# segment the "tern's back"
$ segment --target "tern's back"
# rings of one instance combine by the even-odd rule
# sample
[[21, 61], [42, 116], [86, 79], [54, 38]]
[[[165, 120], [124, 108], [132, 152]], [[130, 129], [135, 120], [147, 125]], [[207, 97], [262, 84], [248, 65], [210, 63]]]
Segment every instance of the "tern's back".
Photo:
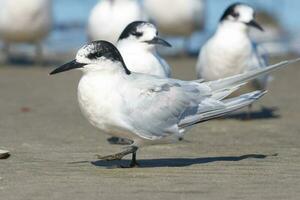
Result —
[[204, 21], [203, 11], [204, 5], [203, 0], [145, 0], [145, 8], [149, 14], [149, 17], [153, 19], [157, 24], [160, 31], [165, 34], [176, 35], [190, 35], [194, 31], [195, 27], [201, 27]]
[[125, 27], [130, 23], [137, 20], [141, 20], [143, 18], [143, 14], [141, 8], [139, 4], [136, 0], [117, 0], [113, 1], [109, 0], [102, 0], [95, 6], [91, 13], [89, 20], [88, 29], [89, 39], [93, 41], [101, 39], [107, 40], [114, 43], [116, 42], [119, 36]]
[[38, 41], [45, 37], [49, 32], [51, 28], [52, 22], [52, 1], [50, 0], [1, 0], [0, 5], [0, 34], [1, 38], [7, 41], [12, 42], [33, 42]]

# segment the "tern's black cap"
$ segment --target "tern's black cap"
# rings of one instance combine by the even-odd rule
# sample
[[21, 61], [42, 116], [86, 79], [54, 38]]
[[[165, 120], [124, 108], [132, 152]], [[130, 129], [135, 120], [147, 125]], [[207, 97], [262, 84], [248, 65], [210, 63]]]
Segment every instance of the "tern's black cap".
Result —
[[143, 33], [137, 31], [137, 27], [141, 25], [147, 24], [151, 24], [149, 22], [143, 21], [135, 21], [131, 23], [123, 30], [123, 31], [120, 36], [119, 39], [120, 40], [127, 38], [131, 35], [135, 35], [133, 36], [139, 37], [143, 36]]
[[[131, 74], [130, 70], [126, 67], [125, 63], [120, 53], [116, 47], [111, 43], [106, 41], [101, 40], [99, 41], [95, 41], [88, 44], [84, 46], [79, 50], [77, 54], [77, 58], [81, 58], [90, 60], [92, 64], [93, 62], [97, 63], [97, 60], [101, 60], [103, 58], [110, 60], [114, 62], [120, 62], [125, 70], [126, 74], [130, 75]], [[82, 68], [86, 65], [90, 63], [88, 62], [81, 62], [76, 59], [70, 62], [59, 67], [50, 73], [51, 75], [66, 71], [68, 71], [73, 69]]]
[[235, 8], [240, 5], [248, 5], [244, 3], [237, 2], [237, 3], [232, 4], [226, 9], [221, 18], [220, 21], [222, 21], [226, 19], [227, 19], [228, 16], [231, 16], [235, 18], [237, 17], [238, 13], [235, 12]]
[[105, 58], [110, 60], [115, 61], [123, 62], [123, 59], [121, 55], [115, 46], [111, 43], [106, 41], [101, 41], [95, 41], [90, 43], [84, 47], [87, 51], [88, 52], [86, 56], [88, 59], [93, 60], [97, 59], [101, 57], [105, 57]]
[[116, 47], [111, 43], [107, 41], [101, 40], [97, 41], [92, 42], [84, 47], [85, 48], [86, 48], [88, 53], [86, 56], [87, 58], [91, 60], [95, 60], [99, 58], [103, 57], [110, 60], [114, 62], [118, 62], [122, 63], [122, 64], [125, 69], [127, 74], [129, 74], [131, 73], [128, 68], [127, 68], [123, 59], [120, 53]]

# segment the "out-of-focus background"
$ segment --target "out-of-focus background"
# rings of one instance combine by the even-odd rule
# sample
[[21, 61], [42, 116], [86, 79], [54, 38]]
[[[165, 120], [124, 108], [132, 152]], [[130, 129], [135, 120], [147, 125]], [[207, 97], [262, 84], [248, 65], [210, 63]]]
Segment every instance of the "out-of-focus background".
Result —
[[[97, 161], [96, 154], [106, 155], [120, 151], [120, 146], [108, 144], [106, 140], [108, 136], [92, 127], [82, 115], [78, 107], [76, 90], [81, 74], [76, 70], [50, 77], [48, 73], [61, 64], [74, 59], [76, 51], [92, 37], [88, 30], [90, 16], [98, 0], [53, 0], [51, 6], [51, 0], [0, 0], [0, 48], [4, 49], [0, 54], [0, 153], [7, 149], [11, 155], [8, 159], [0, 159], [0, 200], [71, 200], [96, 199], [122, 200], [147, 199], [151, 200], [198, 199], [211, 200], [215, 199], [264, 200], [298, 200], [300, 195], [300, 108], [299, 104], [300, 72], [300, 64], [296, 63], [273, 74], [274, 80], [268, 85], [268, 93], [254, 105], [251, 120], [243, 120], [246, 115], [245, 109], [233, 114], [224, 119], [213, 120], [193, 127], [181, 143], [145, 148], [138, 152], [138, 159], [142, 168], [134, 169], [109, 169], [117, 163]], [[161, 53], [172, 67], [174, 77], [186, 80], [196, 79], [196, 69], [197, 55], [201, 46], [213, 33], [224, 10], [235, 0], [180, 0], [186, 7], [174, 0], [166, 4], [167, 0], [141, 0], [140, 3], [149, 3], [154, 6], [154, 10], [145, 4], [140, 4], [138, 9], [152, 10], [151, 16], [160, 20], [154, 22], [158, 24], [161, 35], [173, 44], [173, 48], [160, 48]], [[245, 1], [257, 9], [257, 21], [267, 30], [261, 33], [256, 31], [251, 32], [251, 36], [266, 49], [271, 58], [269, 63], [273, 63], [300, 56], [300, 0], [250, 0]], [[173, 14], [176, 4], [179, 12], [194, 9], [196, 14], [190, 23], [173, 26], [180, 21], [179, 14]], [[104, 20], [105, 27], [91, 26], [108, 38], [114, 35], [110, 25], [116, 20], [112, 17]], [[95, 19], [104, 19], [99, 14], [106, 14], [105, 9], [101, 12], [96, 12]], [[170, 14], [166, 24], [159, 14]], [[137, 14], [138, 12], [123, 10], [122, 17], [126, 14]], [[129, 164], [129, 159], [125, 158], [121, 164]], [[118, 0], [126, 3], [130, 0]], [[133, 5], [130, 9], [135, 10]]]
[[[83, 1], [79, 0], [54, 0], [54, 30], [47, 41], [47, 45], [51, 50], [64, 51], [71, 49], [77, 48], [87, 41], [86, 30], [87, 21], [92, 8], [97, 4], [98, 0], [87, 0]], [[271, 39], [267, 42], [271, 42], [274, 39], [273, 42], [282, 42], [282, 46], [283, 50], [277, 50], [280, 51], [295, 51], [300, 53], [300, 18], [297, 17], [300, 7], [300, 2], [296, 0], [243, 0], [238, 2], [244, 2], [250, 4], [260, 11], [271, 17], [269, 18], [276, 20], [276, 24], [279, 31], [281, 29], [284, 34], [280, 35], [281, 37], [276, 38], [268, 38], [268, 34], [265, 39]], [[193, 34], [191, 35], [192, 41], [188, 50], [190, 53], [197, 53], [203, 43], [214, 31], [225, 8], [232, 3], [237, 2], [233, 0], [205, 0], [204, 21], [205, 21], [204, 30], [198, 30]], [[182, 49], [182, 42], [175, 40], [177, 45], [174, 46]], [[66, 29], [62, 29], [61, 27], [66, 27]], [[139, 1], [143, 4], [143, 0]], [[176, 51], [177, 49], [169, 51]]]
[[[267, 32], [262, 34], [256, 32], [252, 35], [256, 36], [256, 40], [265, 46], [265, 47], [271, 55], [281, 55], [291, 53], [300, 54], [300, 39], [299, 35], [300, 29], [300, 18], [296, 16], [300, 7], [300, 2], [296, 0], [263, 0], [242, 0], [239, 2], [245, 2], [257, 9], [259, 20], [264, 27], [268, 27]], [[44, 49], [44, 54], [53, 57], [66, 54], [73, 53], [80, 47], [87, 42], [88, 38], [87, 30], [89, 17], [93, 8], [99, 1], [97, 0], [53, 0], [53, 26], [49, 35], [43, 43]], [[202, 0], [203, 6], [200, 19], [203, 20], [202, 26], [183, 38], [178, 35], [175, 37], [164, 35], [175, 46], [171, 49], [165, 49], [161, 50], [163, 54], [170, 55], [176, 55], [184, 49], [188, 55], [197, 55], [201, 46], [213, 33], [224, 10], [230, 4], [236, 2], [233, 0]], [[24, 45], [11, 46], [13, 52], [23, 55], [32, 50], [32, 46]], [[143, 5], [145, 0], [140, 0], [141, 5], [141, 9], [146, 10]], [[18, 22], [14, 22], [13, 25], [17, 25]]]

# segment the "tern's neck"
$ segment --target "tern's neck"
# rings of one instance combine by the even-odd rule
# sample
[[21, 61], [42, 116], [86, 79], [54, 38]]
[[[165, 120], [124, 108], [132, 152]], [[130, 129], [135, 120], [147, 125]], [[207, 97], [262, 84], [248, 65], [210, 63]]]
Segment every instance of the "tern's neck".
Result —
[[150, 45], [146, 43], [133, 41], [129, 40], [119, 40], [117, 44], [117, 48], [122, 51], [122, 50], [127, 52], [136, 53], [152, 53], [152, 54], [156, 53], [156, 49], [154, 45]]
[[245, 24], [236, 22], [226, 21], [224, 21], [219, 24], [216, 34], [223, 35], [223, 36], [226, 35], [244, 35], [248, 37], [249, 33], [249, 29], [248, 28]]

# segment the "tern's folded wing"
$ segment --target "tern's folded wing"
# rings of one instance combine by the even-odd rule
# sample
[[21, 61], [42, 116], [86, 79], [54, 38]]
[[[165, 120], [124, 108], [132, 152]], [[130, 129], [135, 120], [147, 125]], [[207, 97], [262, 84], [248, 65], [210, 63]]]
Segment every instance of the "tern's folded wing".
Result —
[[[201, 90], [192, 84], [186, 84], [170, 80], [166, 81], [168, 79], [155, 79], [155, 83], [147, 84], [147, 81], [144, 80], [140, 82], [141, 85], [138, 86], [136, 91], [126, 94], [126, 98], [123, 98], [125, 102], [123, 102], [126, 107], [123, 113], [127, 123], [130, 124], [135, 133], [144, 138], [152, 140], [158, 139], [175, 134], [179, 134], [179, 129], [177, 124], [179, 123], [182, 113], [190, 107], [194, 107], [200, 103], [208, 95], [209, 91]], [[140, 84], [137, 81], [135, 84]]]
[[182, 119], [179, 124], [180, 128], [184, 129], [188, 127], [208, 120], [223, 116], [234, 111], [242, 108], [251, 104], [255, 101], [262, 97], [266, 92], [256, 91], [242, 95], [238, 97], [228, 99], [223, 101], [219, 101], [219, 102], [215, 100], [209, 99], [201, 104], [200, 104], [198, 108], [198, 112], [194, 114], [192, 113], [187, 112]]

